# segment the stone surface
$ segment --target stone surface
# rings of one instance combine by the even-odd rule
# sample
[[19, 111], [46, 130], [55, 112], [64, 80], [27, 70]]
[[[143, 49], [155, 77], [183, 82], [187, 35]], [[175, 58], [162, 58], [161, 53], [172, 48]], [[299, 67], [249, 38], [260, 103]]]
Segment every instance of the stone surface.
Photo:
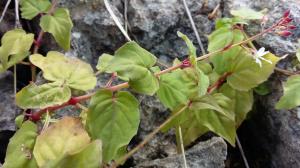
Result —
[[[219, 138], [215, 137], [205, 142], [201, 142], [189, 149], [184, 153], [186, 154], [187, 166], [190, 168], [220, 168], [225, 167], [224, 162], [226, 158], [227, 154], [227, 148], [226, 144], [222, 138]], [[152, 167], [159, 168], [182, 168], [183, 166], [183, 160], [182, 155], [176, 154], [177, 155], [170, 156], [162, 159], [158, 159], [151, 161], [145, 162], [137, 165], [135, 168], [154, 168]]]
[[18, 113], [16, 108], [14, 104], [14, 100], [13, 81], [13, 76], [11, 72], [0, 73], [0, 91], [1, 95], [0, 108], [0, 131], [8, 130], [13, 131], [16, 129], [14, 120]]

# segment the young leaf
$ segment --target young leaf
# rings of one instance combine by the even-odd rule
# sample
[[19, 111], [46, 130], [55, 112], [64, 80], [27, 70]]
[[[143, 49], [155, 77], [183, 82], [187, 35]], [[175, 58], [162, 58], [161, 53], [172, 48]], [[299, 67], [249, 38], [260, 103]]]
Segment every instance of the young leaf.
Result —
[[[213, 64], [215, 68], [214, 69], [217, 73], [222, 74], [223, 74], [228, 71], [229, 66], [230, 66], [235, 59], [240, 56], [242, 49], [240, 46], [236, 46], [223, 52], [216, 54], [209, 58], [210, 60]], [[243, 33], [239, 30], [234, 30], [232, 31], [233, 35], [233, 39], [232, 43], [234, 44], [239, 42], [243, 40], [244, 38], [244, 37]], [[227, 46], [222, 46], [225, 47]]]
[[128, 92], [120, 92], [114, 93], [108, 90], [100, 90], [93, 96], [90, 103], [89, 110], [86, 123], [87, 129], [93, 139], [101, 139], [103, 143], [103, 159], [105, 163], [106, 163], [117, 157], [117, 151], [122, 147], [128, 144], [133, 137], [136, 133], [139, 125], [140, 117], [139, 110], [138, 106], [139, 104], [136, 98]]
[[137, 92], [152, 95], [157, 91], [159, 87], [158, 80], [151, 71], [150, 69], [156, 62], [156, 57], [146, 50], [141, 47], [135, 42], [128, 42], [116, 51], [113, 59], [109, 63], [110, 66], [106, 68], [108, 72], [117, 72], [117, 75], [124, 79], [129, 80], [129, 84], [133, 90]]
[[36, 16], [40, 13], [44, 13], [48, 11], [51, 6], [51, 4], [49, 0], [21, 0], [20, 3], [20, 7], [22, 18], [29, 20], [33, 19]]
[[231, 99], [232, 111], [236, 112], [235, 113], [235, 118], [236, 128], [238, 128], [245, 119], [248, 113], [252, 108], [253, 102], [254, 102], [253, 98], [253, 94], [252, 90], [248, 91], [239, 91], [234, 89], [227, 84], [225, 84], [220, 88], [219, 92]]
[[5, 168], [16, 168], [20, 167], [25, 168], [36, 168], [38, 167], [35, 159], [32, 154], [32, 151], [34, 147], [35, 141], [35, 139], [37, 135], [37, 126], [33, 123], [31, 121], [27, 121], [23, 123], [21, 127], [16, 133], [10, 140], [6, 153], [6, 154], [5, 162], [3, 166]]
[[300, 89], [300, 75], [292, 75], [294, 76], [290, 76], [287, 81], [283, 85], [284, 93], [282, 97], [281, 97], [279, 101], [276, 105], [276, 109], [291, 109], [296, 107], [300, 105], [300, 97], [299, 93]]
[[51, 81], [59, 82], [68, 86], [75, 89], [86, 91], [94, 88], [96, 84], [96, 78], [92, 68], [90, 65], [76, 58], [67, 57], [62, 54], [58, 52], [50, 51], [46, 57], [39, 54], [35, 54], [30, 56], [30, 60], [33, 64], [42, 69], [44, 78]]
[[16, 104], [21, 108], [25, 109], [29, 109], [34, 108], [32, 109], [44, 108], [65, 103], [66, 102], [71, 98], [71, 91], [69, 87], [60, 83], [56, 82], [52, 83], [49, 83], [38, 86], [34, 83], [30, 84], [17, 93], [16, 98]]
[[235, 10], [231, 10], [230, 13], [234, 16], [239, 17], [243, 19], [250, 20], [261, 20], [263, 18], [264, 14], [262, 12], [258, 12], [252, 9], [248, 8], [240, 8], [242, 9]]
[[80, 120], [73, 118], [69, 117], [65, 117], [53, 125], [51, 125], [46, 129], [37, 137], [35, 146], [33, 152], [35, 158], [39, 167], [46, 167], [49, 162], [56, 162], [64, 158], [65, 156], [75, 154], [84, 149], [90, 142], [90, 138], [88, 134], [85, 130]]
[[274, 55], [270, 53], [265, 55], [264, 58], [272, 62], [272, 65], [268, 62], [264, 61], [262, 61], [262, 67], [259, 66], [255, 61], [252, 56], [244, 52], [239, 55], [231, 64], [229, 69], [230, 70], [228, 71], [233, 73], [228, 77], [227, 78], [227, 83], [233, 88], [242, 91], [247, 91], [257, 86], [261, 83], [267, 80], [272, 73], [276, 65], [279, 60], [279, 58]]
[[57, 161], [52, 161], [48, 163], [47, 164], [47, 168], [85, 168], [83, 167], [92, 168], [97, 168], [101, 167], [102, 159], [102, 145], [100, 140], [96, 140], [92, 142], [91, 142], [88, 146], [81, 151], [73, 155], [68, 155], [63, 158], [63, 159]]
[[0, 48], [0, 73], [3, 72], [12, 66], [21, 61], [26, 57], [28, 56], [29, 52], [28, 52], [33, 42], [34, 36], [33, 34], [26, 34], [25, 30], [19, 29], [16, 29], [9, 31], [4, 34], [1, 40], [2, 45]]
[[232, 32], [231, 28], [225, 27], [223, 27], [216, 30], [211, 34], [210, 34], [208, 38], [209, 42], [208, 49], [209, 52], [213, 52], [223, 48], [231, 44], [233, 44], [232, 43], [234, 39], [233, 30]]
[[53, 15], [49, 15], [49, 14], [42, 16], [41, 20], [40, 25], [43, 31], [48, 32], [52, 34], [59, 45], [65, 50], [69, 50], [70, 48], [71, 34], [71, 30], [73, 26], [73, 24], [69, 14], [69, 12], [67, 9], [63, 8], [58, 8], [54, 13]]
[[185, 41], [187, 46], [189, 50], [189, 60], [190, 60], [192, 65], [196, 65], [197, 63], [196, 59], [197, 55], [196, 53], [196, 49], [191, 40], [184, 34], [178, 31], [177, 34], [177, 35]]
[[112, 55], [107, 54], [103, 54], [99, 57], [98, 62], [96, 68], [98, 70], [101, 72], [113, 73], [111, 72], [110, 72], [107, 70], [110, 65], [110, 63], [109, 65], [110, 61], [114, 58]]

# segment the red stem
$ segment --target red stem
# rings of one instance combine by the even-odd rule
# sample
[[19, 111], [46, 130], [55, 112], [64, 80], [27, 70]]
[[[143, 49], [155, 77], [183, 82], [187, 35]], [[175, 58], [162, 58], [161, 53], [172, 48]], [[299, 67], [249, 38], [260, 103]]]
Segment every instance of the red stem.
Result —
[[212, 85], [207, 89], [207, 93], [210, 94], [215, 90], [221, 87], [224, 82], [226, 81], [227, 77], [231, 75], [233, 73], [229, 72], [224, 73], [213, 85]]

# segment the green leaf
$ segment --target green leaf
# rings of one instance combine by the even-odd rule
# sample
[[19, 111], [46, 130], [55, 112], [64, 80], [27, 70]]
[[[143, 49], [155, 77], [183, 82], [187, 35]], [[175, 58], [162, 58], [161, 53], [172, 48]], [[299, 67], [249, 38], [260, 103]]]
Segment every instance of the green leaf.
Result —
[[109, 63], [110, 66], [107, 69], [108, 72], [117, 72], [118, 76], [125, 80], [129, 80], [129, 84], [134, 91], [145, 94], [152, 95], [157, 91], [159, 87], [158, 80], [151, 71], [150, 69], [156, 62], [156, 57], [146, 50], [141, 47], [135, 42], [128, 42], [116, 51], [113, 59]]
[[20, 168], [18, 167], [27, 168], [36, 168], [38, 167], [34, 158], [32, 154], [32, 151], [34, 147], [35, 141], [35, 139], [37, 135], [37, 126], [33, 123], [31, 121], [27, 121], [23, 123], [21, 127], [16, 133], [10, 140], [6, 153], [5, 164], [4, 162], [3, 168]]
[[22, 18], [29, 20], [33, 19], [36, 16], [40, 13], [44, 13], [48, 11], [51, 6], [51, 2], [50, 4], [49, 0], [21, 0], [20, 3], [20, 7]]
[[189, 88], [186, 82], [194, 82], [190, 80], [186, 80], [186, 78], [184, 78], [185, 74], [184, 74], [183, 70], [178, 69], [178, 70], [171, 72], [173, 73], [168, 73], [161, 76], [159, 81], [160, 83], [160, 87], [158, 91], [157, 90], [157, 95], [160, 101], [168, 108], [172, 109], [172, 110], [179, 105], [185, 104], [188, 102], [190, 95]]
[[239, 17], [243, 19], [250, 20], [261, 20], [263, 18], [264, 14], [261, 12], [256, 11], [252, 9], [244, 7], [245, 8], [243, 8], [236, 10], [231, 10], [230, 13], [234, 16]]
[[[213, 63], [214, 67], [214, 69], [217, 73], [222, 74], [228, 71], [229, 66], [232, 64], [233, 60], [234, 60], [239, 56], [240, 56], [242, 49], [240, 46], [237, 46], [232, 48], [217, 54], [216, 54], [209, 58], [212, 63]], [[239, 30], [234, 30], [232, 31], [233, 35], [233, 39], [232, 43], [234, 44], [244, 40], [244, 36], [243, 33]], [[222, 46], [225, 47], [227, 46]]]
[[[107, 70], [110, 65], [110, 63], [109, 65], [110, 61], [114, 58], [112, 55], [107, 54], [103, 54], [99, 57], [98, 61], [98, 65], [97, 63], [96, 69], [100, 71], [101, 73], [104, 72], [108, 72], [108, 70]], [[109, 73], [111, 73], [110, 71]]]
[[90, 142], [90, 138], [88, 134], [85, 130], [80, 120], [74, 118], [68, 117], [64, 117], [63, 119], [45, 129], [37, 138], [33, 153], [39, 167], [46, 167], [51, 161], [56, 162], [62, 159], [66, 156], [76, 154], [84, 149]]
[[271, 74], [272, 74], [277, 63], [280, 59], [274, 55], [270, 53], [265, 55], [264, 58], [271, 61], [273, 63], [271, 64], [265, 61], [262, 61], [262, 67], [259, 66], [255, 61], [252, 56], [246, 53], [246, 52], [243, 54], [241, 53], [232, 63], [228, 71], [232, 73], [228, 78], [227, 76], [227, 83], [233, 88], [242, 91], [247, 91], [257, 86], [267, 80]]
[[291, 109], [296, 107], [300, 105], [300, 97], [299, 93], [300, 85], [300, 75], [293, 75], [288, 78], [287, 83], [286, 81], [283, 85], [284, 93], [276, 105], [276, 109]]
[[[227, 97], [222, 94], [218, 93], [217, 94], [202, 96], [204, 97], [199, 97], [192, 99], [190, 104], [188, 108], [187, 108], [179, 115], [164, 127], [163, 130], [164, 132], [172, 127], [182, 126], [184, 144], [188, 145], [197, 138], [208, 131], [212, 131], [221, 136], [229, 142], [234, 146], [236, 133], [235, 132], [235, 118], [234, 120], [235, 115], [233, 111], [230, 111], [232, 107], [231, 100]], [[171, 114], [173, 115], [177, 113], [179, 109], [177, 109]]]
[[30, 49], [34, 39], [34, 35], [32, 34], [26, 34], [25, 30], [19, 29], [16, 29], [9, 31], [4, 34], [1, 40], [2, 45], [0, 48], [0, 73], [5, 71], [12, 66], [18, 63], [28, 56], [29, 54], [29, 49]]
[[68, 86], [75, 89], [86, 91], [94, 88], [96, 84], [96, 78], [92, 68], [90, 65], [76, 58], [67, 57], [62, 54], [58, 52], [50, 51], [46, 57], [38, 54], [31, 55], [30, 58], [31, 63], [32, 63], [38, 67], [43, 71], [43, 75], [46, 80], [52, 81], [59, 82]]
[[236, 112], [235, 113], [235, 117], [236, 127], [237, 129], [245, 119], [248, 113], [252, 108], [253, 102], [254, 102], [253, 98], [253, 94], [252, 90], [248, 91], [239, 91], [234, 89], [227, 84], [224, 84], [220, 89], [219, 91], [229, 98], [231, 99], [232, 111]]
[[177, 35], [185, 41], [187, 46], [189, 50], [189, 59], [192, 65], [196, 65], [197, 63], [196, 59], [197, 55], [196, 53], [196, 49], [191, 40], [184, 34], [178, 31], [177, 34]]
[[213, 52], [224, 48], [232, 43], [234, 39], [234, 35], [232, 29], [227, 27], [223, 27], [216, 30], [211, 34], [210, 34], [208, 38], [209, 42], [208, 49], [209, 52]]
[[[226, 140], [233, 146], [235, 146], [235, 140], [236, 134], [235, 123], [234, 119], [233, 119], [221, 114], [218, 112], [212, 109], [205, 109], [203, 110], [195, 109], [196, 116], [199, 123], [200, 124], [206, 127], [206, 128], [222, 137]], [[215, 100], [224, 110], [229, 109], [226, 106], [230, 106], [231, 100], [225, 96], [223, 95], [215, 94], [213, 96]], [[233, 112], [229, 112], [227, 113], [231, 113]], [[225, 103], [225, 107], [224, 106]]]
[[36, 109], [40, 108], [44, 108], [56, 105], [60, 105], [68, 101], [71, 97], [71, 91], [69, 87], [60, 83], [56, 82], [52, 83], [50, 83], [44, 84], [39, 86], [33, 83], [30, 84], [17, 93], [16, 98], [16, 104], [21, 108], [25, 109], [29, 109], [33, 108]]
[[224, 27], [232, 28], [234, 25], [239, 24], [243, 24], [247, 25], [248, 23], [244, 20], [238, 17], [235, 17], [231, 18], [219, 18], [216, 20], [215, 27], [217, 29]]
[[73, 155], [68, 155], [62, 159], [57, 162], [54, 161], [47, 163], [47, 168], [81, 168], [85, 167], [90, 168], [97, 168], [101, 167], [102, 157], [102, 148], [101, 150], [102, 145], [100, 140], [96, 140], [91, 143], [85, 148], [81, 151]]
[[139, 125], [140, 117], [139, 110], [138, 106], [139, 104], [136, 98], [128, 92], [121, 91], [121, 92], [114, 93], [108, 90], [100, 90], [93, 96], [90, 103], [89, 110], [86, 123], [87, 129], [93, 139], [101, 139], [103, 143], [103, 159], [105, 163], [117, 157], [117, 151], [122, 147], [128, 144], [133, 137], [136, 133]]
[[259, 95], [264, 96], [270, 93], [271, 92], [269, 88], [269, 87], [266, 82], [263, 83], [254, 88], [255, 93], [257, 93]]
[[24, 121], [24, 117], [25, 118], [23, 114], [18, 115], [15, 119], [15, 125], [18, 127], [16, 128], [21, 128], [22, 125]]
[[65, 50], [69, 50], [70, 48], [71, 34], [71, 30], [73, 26], [72, 20], [71, 20], [68, 9], [62, 8], [57, 8], [53, 15], [49, 15], [49, 14], [42, 16], [41, 20], [40, 25], [43, 31], [48, 32], [52, 34], [59, 45]]
[[201, 70], [203, 73], [207, 75], [208, 74], [212, 73], [213, 69], [209, 62], [203, 61], [198, 61], [197, 64], [197, 68]]

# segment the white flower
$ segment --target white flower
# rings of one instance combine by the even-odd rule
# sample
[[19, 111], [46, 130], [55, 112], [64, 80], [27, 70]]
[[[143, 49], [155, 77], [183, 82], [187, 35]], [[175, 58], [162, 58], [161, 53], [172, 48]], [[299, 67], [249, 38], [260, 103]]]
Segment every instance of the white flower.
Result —
[[256, 63], [259, 64], [260, 67], [262, 67], [262, 61], [260, 60], [263, 60], [271, 64], [273, 63], [271, 61], [264, 58], [263, 56], [269, 53], [269, 51], [265, 51], [265, 48], [263, 47], [261, 48], [257, 51], [254, 53], [253, 58], [254, 58]]

